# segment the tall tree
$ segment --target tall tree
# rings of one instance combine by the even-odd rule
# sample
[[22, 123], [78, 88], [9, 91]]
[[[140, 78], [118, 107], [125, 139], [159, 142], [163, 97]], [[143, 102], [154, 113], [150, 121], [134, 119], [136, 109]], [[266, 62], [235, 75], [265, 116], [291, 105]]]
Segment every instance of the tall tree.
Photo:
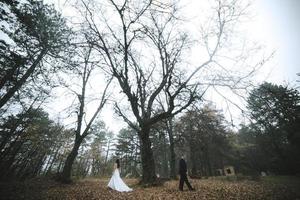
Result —
[[[104, 84], [103, 91], [100, 97], [95, 97], [98, 103], [95, 105], [95, 109], [91, 115], [91, 117], [87, 117], [87, 108], [89, 103], [91, 103], [89, 98], [88, 86], [91, 81], [92, 77], [96, 71], [101, 67], [98, 66], [99, 60], [94, 58], [93, 54], [93, 50], [92, 45], [88, 44], [86, 45], [78, 46], [77, 51], [77, 56], [73, 59], [75, 59], [74, 64], [77, 70], [74, 73], [76, 81], [81, 81], [80, 84], [75, 84], [75, 88], [70, 87], [69, 89], [75, 94], [78, 101], [76, 111], [77, 119], [76, 124], [74, 145], [65, 162], [63, 170], [61, 174], [60, 180], [64, 182], [71, 182], [71, 176], [72, 166], [76, 158], [79, 149], [81, 145], [84, 140], [91, 132], [90, 130], [94, 121], [104, 106], [107, 100], [108, 94], [108, 89], [111, 82], [111, 78]], [[84, 41], [82, 44], [86, 44]]]
[[1, 21], [4, 25], [0, 33], [4, 36], [0, 40], [0, 62], [1, 66], [0, 79], [0, 109], [20, 90], [20, 88], [24, 85], [32, 78], [31, 81], [39, 74], [44, 74], [49, 71], [54, 72], [56, 67], [44, 63], [43, 61], [47, 60], [49, 61], [53, 58], [60, 58], [61, 54], [69, 45], [69, 40], [71, 32], [67, 26], [65, 21], [53, 6], [46, 5], [41, 1], [27, 0], [29, 1], [1, 1], [0, 3]]
[[[261, 140], [258, 136], [257, 132], [252, 125], [245, 126], [247, 125], [242, 125], [238, 132], [238, 134], [234, 134], [230, 139], [231, 145], [231, 151], [230, 155], [233, 156], [231, 160], [236, 170], [240, 173], [246, 174], [257, 175], [263, 171], [264, 172], [270, 171], [269, 164], [273, 158], [266, 155], [264, 151], [264, 147], [260, 145], [260, 140]], [[265, 145], [270, 146], [266, 142]]]
[[[98, 7], [96, 2], [82, 1], [82, 5], [86, 8], [82, 12], [89, 30], [89, 41], [99, 52], [104, 57], [108, 67], [107, 72], [111, 73], [117, 81], [128, 102], [132, 116], [128, 115], [119, 103], [115, 104], [116, 111], [138, 134], [140, 142], [142, 166], [143, 171], [141, 183], [154, 184], [156, 181], [155, 164], [151, 147], [150, 132], [155, 123], [172, 117], [186, 109], [195, 99], [200, 98], [210, 85], [219, 84], [223, 81], [227, 81], [227, 85], [237, 85], [242, 82], [243, 77], [239, 76], [236, 81], [229, 70], [216, 75], [206, 83], [200, 84], [199, 71], [210, 67], [214, 64], [223, 69], [225, 68], [215, 59], [220, 49], [225, 46], [233, 25], [243, 13], [244, 9], [238, 6], [238, 1], [217, 1], [214, 9], [213, 26], [203, 33], [204, 50], [207, 54], [202, 63], [188, 71], [183, 67], [184, 54], [189, 48], [191, 43], [188, 36], [183, 30], [175, 29], [181, 25], [177, 17], [177, 9], [175, 4], [155, 1], [133, 1], [125, 0], [121, 2], [109, 0], [107, 4], [103, 3]], [[163, 99], [165, 109], [160, 109], [159, 98]], [[101, 8], [106, 7], [106, 12]], [[109, 12], [110, 18], [106, 16]]]
[[228, 148], [228, 142], [226, 138], [229, 133], [225, 127], [225, 121], [223, 116], [216, 110], [209, 105], [207, 105], [200, 109], [195, 107], [191, 109], [181, 117], [176, 126], [176, 130], [181, 136], [184, 140], [183, 145], [188, 148], [188, 152], [191, 170], [191, 176], [210, 176], [215, 175], [215, 169], [222, 168], [226, 164], [226, 151]]
[[52, 150], [59, 144], [59, 140], [62, 134], [62, 127], [50, 120], [47, 113], [41, 109], [36, 109], [32, 108], [25, 113], [21, 113], [15, 116], [10, 116], [0, 127], [0, 131], [1, 135], [0, 140], [1, 145], [0, 150], [0, 168], [1, 174], [0, 178], [9, 178], [14, 177], [20, 179], [31, 177], [34, 177], [42, 173], [48, 156], [52, 154]]
[[[201, 52], [205, 52], [200, 60], [198, 65], [192, 66], [187, 65], [185, 61], [189, 59], [188, 51], [192, 42], [184, 29], [184, 24], [180, 21], [176, 2], [163, 2], [150, 0], [146, 1], [132, 1], [126, 0], [120, 1], [108, 0], [99, 4], [95, 1], [88, 1], [82, 0], [79, 7], [88, 29], [88, 40], [96, 48], [107, 64], [107, 72], [112, 74], [119, 85], [123, 94], [127, 100], [127, 106], [119, 102], [115, 104], [116, 111], [138, 134], [140, 142], [142, 166], [143, 173], [141, 183], [152, 184], [156, 182], [155, 164], [151, 148], [150, 131], [154, 124], [176, 115], [188, 107], [195, 99], [200, 98], [210, 86], [237, 87], [242, 85], [244, 79], [249, 77], [257, 67], [262, 65], [265, 61], [261, 62], [252, 68], [250, 73], [244, 69], [245, 74], [237, 74], [232, 71], [232, 66], [244, 66], [249, 64], [244, 51], [245, 47], [233, 50], [229, 48], [232, 39], [231, 35], [237, 22], [245, 13], [247, 5], [240, 1], [215, 0], [213, 4], [212, 15], [206, 27], [202, 27], [201, 37], [197, 39], [201, 45]], [[164, 103], [165, 109], [160, 109], [159, 101]], [[229, 58], [228, 53], [225, 49], [235, 53]], [[131, 113], [125, 112], [130, 109]], [[210, 72], [210, 76], [206, 75]]]
[[252, 122], [252, 128], [257, 135], [256, 136], [262, 148], [269, 156], [273, 157], [273, 165], [275, 164], [277, 173], [296, 173], [297, 170], [292, 163], [295, 161], [299, 164], [299, 159], [295, 159], [294, 157], [300, 149], [300, 95], [298, 90], [292, 88], [265, 82], [251, 92], [248, 101], [248, 107]]
[[104, 161], [105, 159], [103, 155], [104, 155], [105, 151], [104, 152], [104, 147], [106, 144], [106, 138], [107, 134], [108, 134], [103, 121], [98, 121], [93, 124], [90, 131], [92, 132], [93, 137], [92, 141], [90, 145], [90, 151], [92, 159], [91, 170], [91, 174], [94, 176], [100, 176], [101, 174], [101, 170], [103, 173], [102, 167], [104, 170], [105, 166]]
[[173, 118], [168, 118], [165, 123], [166, 123], [166, 126], [169, 140], [170, 146], [169, 148], [170, 152], [170, 178], [175, 179], [176, 179], [177, 175], [176, 170], [176, 162], [175, 145], [175, 140], [174, 131]]
[[120, 130], [117, 139], [116, 149], [115, 153], [117, 157], [121, 159], [122, 163], [123, 163], [122, 172], [125, 175], [129, 175], [132, 177], [138, 177], [140, 174], [140, 159], [139, 146], [138, 137], [136, 131], [129, 127], [128, 128]]

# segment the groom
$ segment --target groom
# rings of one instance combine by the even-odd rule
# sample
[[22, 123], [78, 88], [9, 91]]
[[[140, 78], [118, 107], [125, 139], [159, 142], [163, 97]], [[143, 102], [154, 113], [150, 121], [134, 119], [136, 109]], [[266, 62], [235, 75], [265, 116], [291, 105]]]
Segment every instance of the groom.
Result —
[[180, 191], [184, 191], [183, 190], [184, 181], [186, 183], [190, 191], [191, 190], [195, 190], [190, 184], [187, 178], [187, 167], [186, 163], [184, 159], [184, 156], [182, 156], [179, 162], [179, 172], [180, 176], [179, 189]]

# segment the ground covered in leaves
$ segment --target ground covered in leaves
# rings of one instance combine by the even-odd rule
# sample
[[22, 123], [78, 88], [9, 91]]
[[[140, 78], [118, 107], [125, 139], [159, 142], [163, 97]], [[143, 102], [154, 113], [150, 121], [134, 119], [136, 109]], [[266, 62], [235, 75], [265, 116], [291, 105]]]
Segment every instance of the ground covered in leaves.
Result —
[[45, 179], [37, 179], [20, 182], [5, 182], [0, 183], [0, 199], [11, 200], [19, 199], [34, 200], [40, 199], [73, 200], [103, 200], [107, 199], [118, 200], [130, 200], [134, 199], [149, 200], [153, 200], [172, 199], [176, 200], [191, 199], [214, 199], [218, 200], [241, 199], [245, 200], [250, 199], [290, 200], [300, 200], [300, 179], [295, 177], [264, 177], [263, 179], [257, 180], [245, 180], [209, 179], [194, 179], [190, 180], [196, 191], [189, 191], [185, 188], [183, 192], [178, 191], [178, 181], [167, 181], [162, 186], [156, 187], [145, 188], [138, 185], [136, 179], [125, 179], [125, 182], [135, 191], [127, 193], [120, 193], [107, 188], [108, 179], [85, 179], [76, 181], [68, 185]]

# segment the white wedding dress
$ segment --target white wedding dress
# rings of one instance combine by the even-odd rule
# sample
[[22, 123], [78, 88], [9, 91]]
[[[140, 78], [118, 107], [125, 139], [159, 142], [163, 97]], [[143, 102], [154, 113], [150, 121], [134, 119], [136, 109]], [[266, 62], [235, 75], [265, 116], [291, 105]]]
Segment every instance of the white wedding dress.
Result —
[[109, 187], [114, 190], [116, 190], [120, 192], [129, 192], [133, 190], [127, 186], [123, 181], [120, 176], [120, 174], [118, 169], [117, 167], [114, 171], [112, 176], [108, 184], [108, 188]]

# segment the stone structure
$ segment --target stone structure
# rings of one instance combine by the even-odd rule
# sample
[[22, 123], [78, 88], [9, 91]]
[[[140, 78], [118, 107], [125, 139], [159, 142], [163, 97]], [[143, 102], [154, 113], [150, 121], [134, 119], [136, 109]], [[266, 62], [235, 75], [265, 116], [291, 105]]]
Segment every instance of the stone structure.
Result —
[[234, 167], [232, 166], [225, 166], [224, 168], [224, 172], [225, 176], [234, 176], [235, 174]]

